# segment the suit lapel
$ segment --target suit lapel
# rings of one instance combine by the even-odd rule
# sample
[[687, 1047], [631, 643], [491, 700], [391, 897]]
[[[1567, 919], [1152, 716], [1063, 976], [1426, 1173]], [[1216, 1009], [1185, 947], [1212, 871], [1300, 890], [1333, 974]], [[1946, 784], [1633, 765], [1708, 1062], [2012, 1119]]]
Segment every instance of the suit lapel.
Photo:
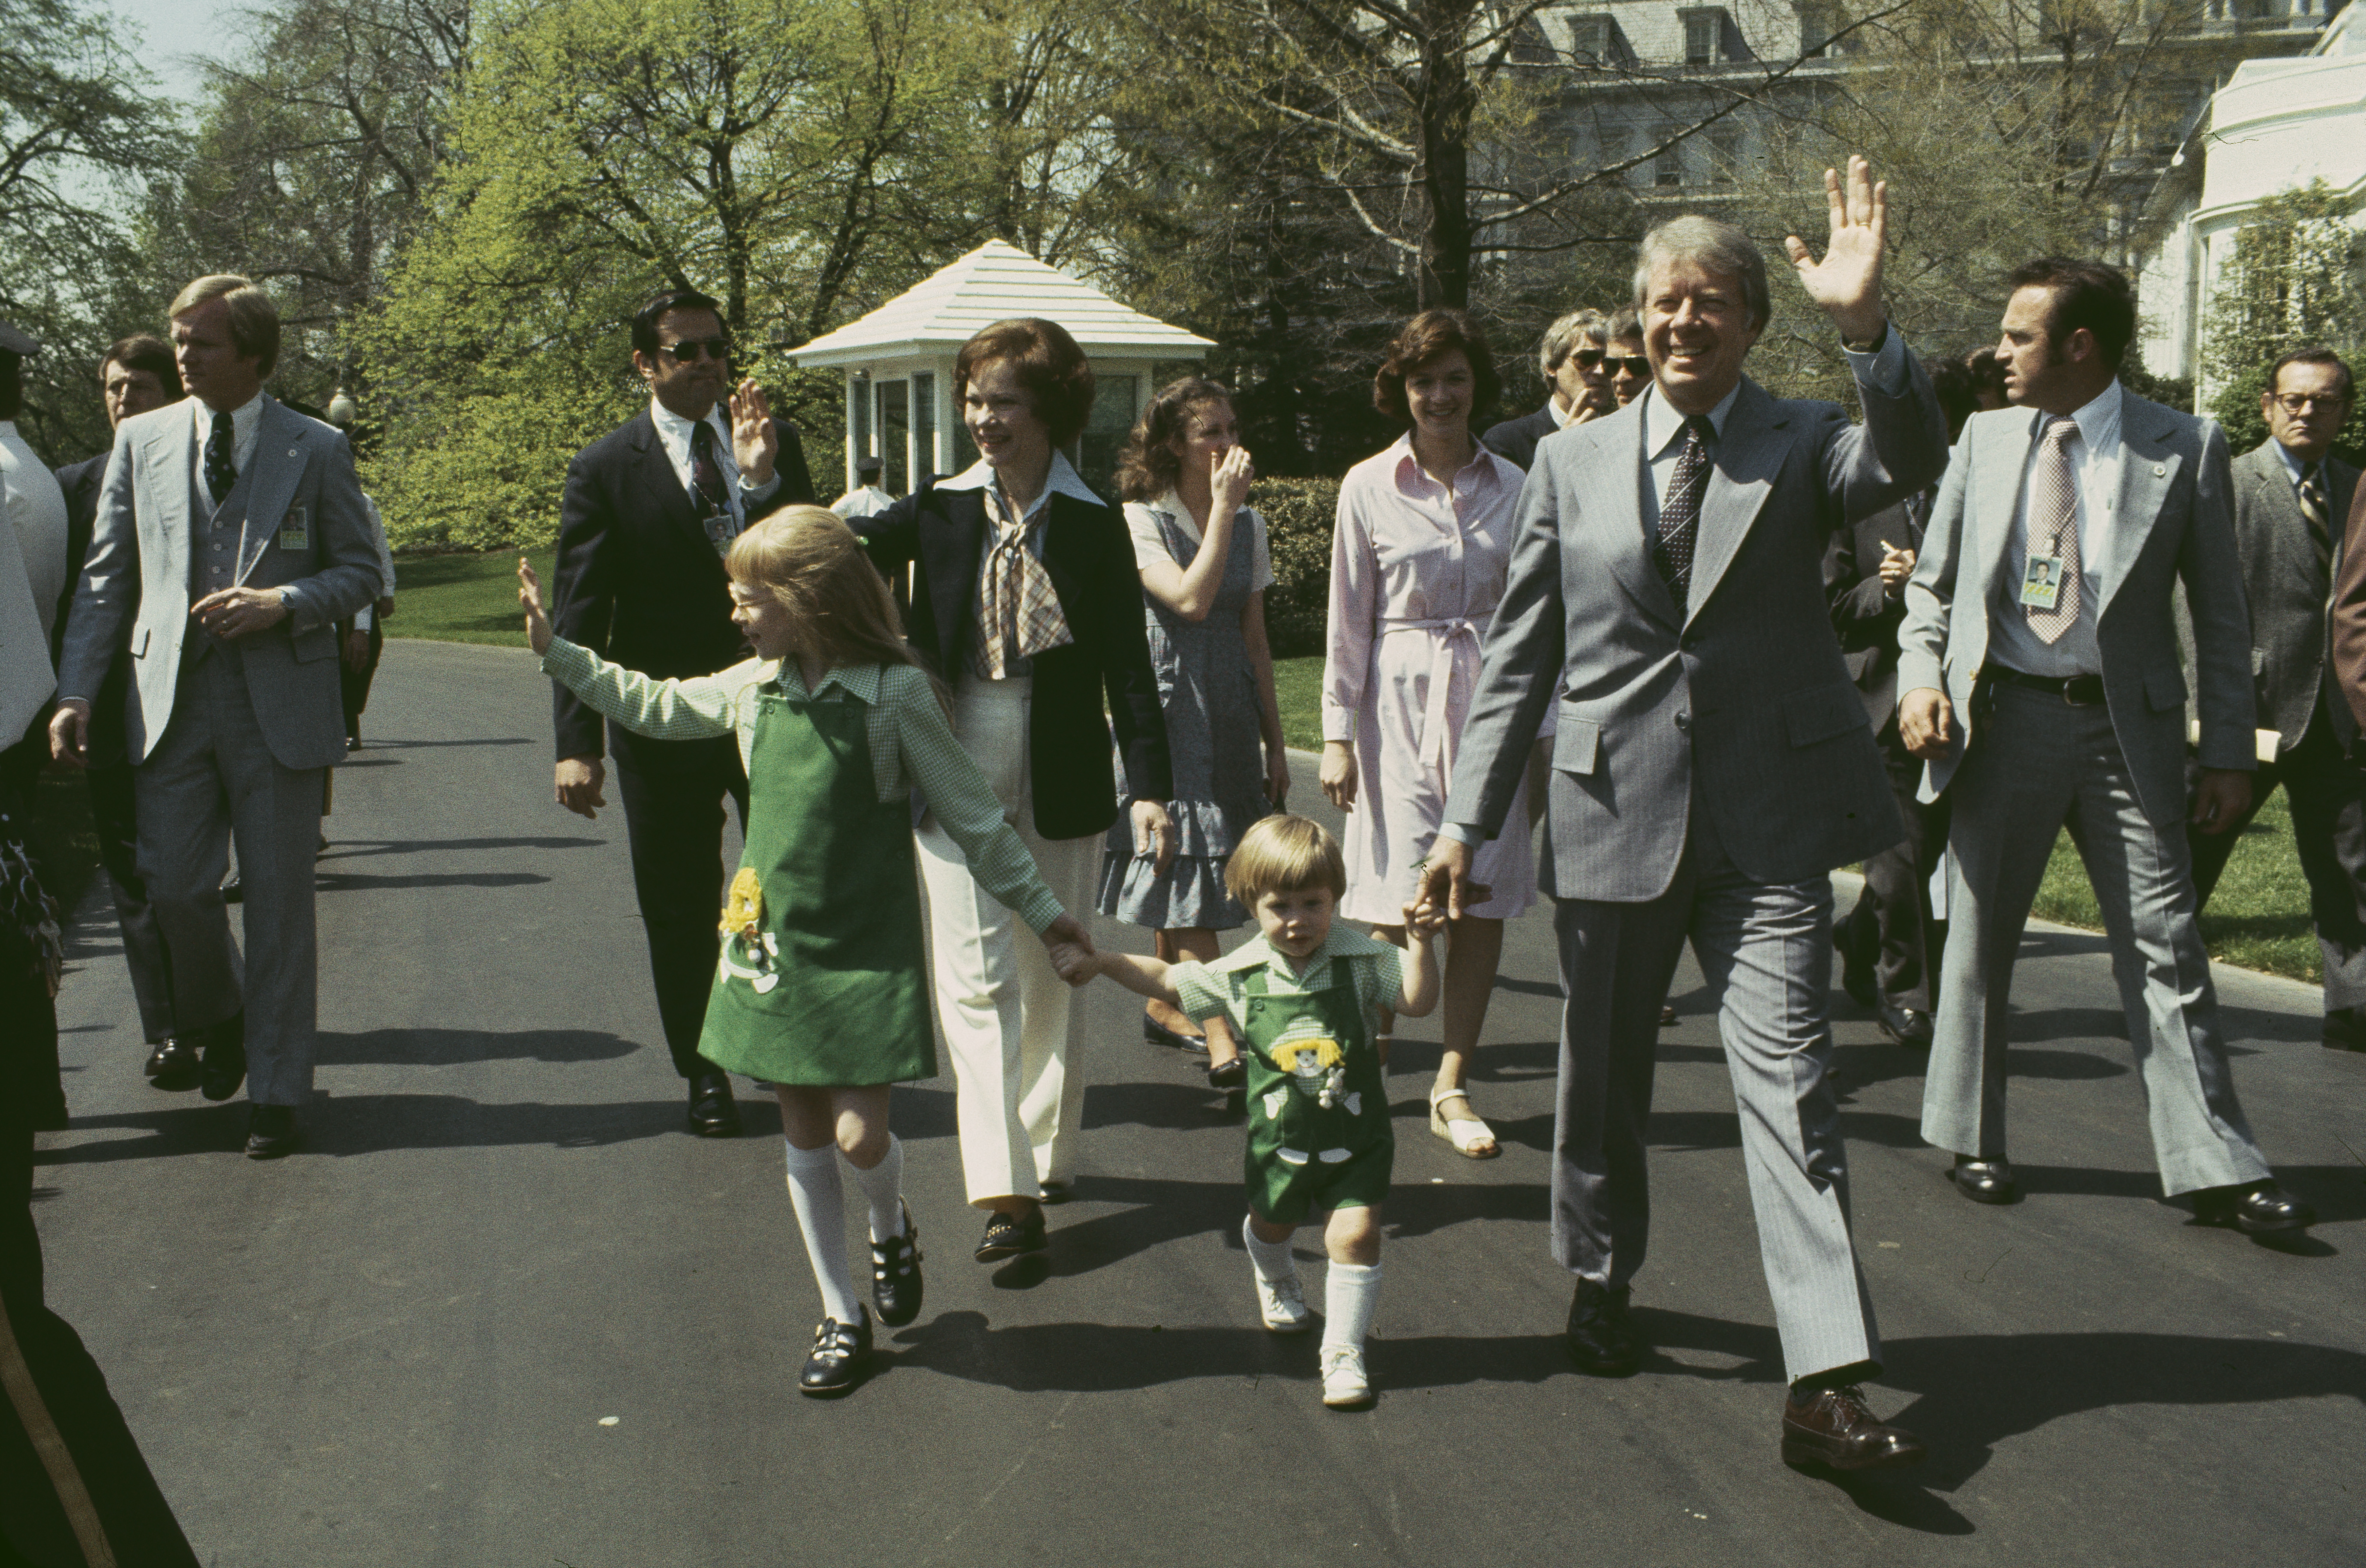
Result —
[[1645, 453], [1646, 429], [1639, 399], [1609, 421], [1600, 427], [1587, 426], [1587, 437], [1612, 453], [1624, 451], [1625, 462], [1574, 463], [1575, 473], [1590, 481], [1596, 473], [1615, 477], [1622, 471], [1630, 477], [1627, 485], [1593, 483], [1581, 495], [1579, 519], [1598, 515], [1604, 522], [1590, 531], [1613, 574], [1639, 604], [1673, 628], [1680, 625], [1681, 615], [1651, 558], [1645, 522], [1644, 488], [1651, 483]]
[[657, 432], [651, 414], [644, 408], [635, 422], [631, 441], [638, 459], [639, 480], [645, 498], [661, 525], [695, 545], [700, 554], [715, 562], [717, 572], [723, 571], [720, 558], [701, 525], [701, 520]]
[[159, 547], [173, 581], [187, 590], [196, 520], [192, 513], [193, 486], [198, 452], [193, 407], [178, 420], [164, 422], [148, 442], [148, 496], [136, 498], [135, 521], [141, 532], [157, 531], [154, 540], [142, 539], [143, 555], [152, 545]]
[[2031, 449], [2044, 416], [2034, 412], [2022, 412], [2013, 418], [1989, 422], [1995, 434], [1980, 446], [1971, 479], [1980, 506], [1973, 518], [1975, 577], [1985, 597], [2009, 565], [2004, 561], [2013, 517], [2019, 506]]
[[[296, 493], [307, 459], [293, 415], [266, 395], [258, 417], [258, 430], [235, 581], [242, 586], [255, 568]], [[317, 546], [318, 518], [307, 519], [308, 547]]]
[[2157, 405], [2123, 392], [2122, 457], [2117, 500], [2108, 536], [2108, 547], [2100, 571], [2100, 613], [2108, 609], [2121, 583], [2126, 580], [2157, 523], [2163, 502], [2179, 472], [2182, 458], [2165, 443], [2166, 430], [2156, 417]]
[[1687, 621], [1707, 604], [1762, 511], [1786, 452], [1782, 434], [1788, 421], [1779, 415], [1772, 399], [1745, 377], [1713, 452], [1710, 479], [1701, 503]]

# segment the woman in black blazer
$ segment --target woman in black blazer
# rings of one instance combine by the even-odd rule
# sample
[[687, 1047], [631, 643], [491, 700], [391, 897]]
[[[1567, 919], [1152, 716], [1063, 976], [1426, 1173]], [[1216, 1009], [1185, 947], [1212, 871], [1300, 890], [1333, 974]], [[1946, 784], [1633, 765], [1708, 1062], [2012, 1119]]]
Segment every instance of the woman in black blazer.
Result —
[[[1165, 733], [1130, 538], [1121, 515], [1085, 486], [1059, 448], [1080, 434], [1092, 402], [1093, 372], [1071, 335], [1051, 321], [1020, 318], [989, 325], [964, 345], [956, 362], [952, 388], [981, 461], [867, 519], [853, 521], [879, 570], [906, 593], [910, 643], [952, 691], [956, 734], [992, 784], [1049, 885], [1072, 911], [1091, 907], [1101, 837], [1116, 818], [1120, 798], [1110, 734], [1113, 724], [1138, 848], [1171, 857], [1174, 833], [1162, 804], [1173, 793]], [[955, 1069], [960, 1134], [969, 1201], [993, 1213], [975, 1256], [984, 1262], [1044, 1249], [1042, 1201], [1065, 1196], [1074, 1168], [1084, 1088], [1077, 1013], [1040, 942], [1017, 941], [1013, 917], [972, 880], [963, 855], [930, 818], [921, 819], [918, 848], [930, 904], [937, 1009]]]

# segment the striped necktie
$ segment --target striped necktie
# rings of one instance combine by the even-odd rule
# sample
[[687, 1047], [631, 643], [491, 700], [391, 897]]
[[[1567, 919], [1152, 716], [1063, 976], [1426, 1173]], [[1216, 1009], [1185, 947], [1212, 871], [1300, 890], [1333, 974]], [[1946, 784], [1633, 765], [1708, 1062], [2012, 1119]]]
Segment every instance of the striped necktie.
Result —
[[2026, 533], [2031, 551], [2058, 557], [2057, 592], [2054, 608], [2023, 605], [2034, 635], [2049, 646], [2058, 641], [2079, 619], [2083, 586], [2083, 571], [2077, 509], [2076, 479], [2067, 446], [2078, 431], [2076, 421], [2056, 415], [2049, 419], [2036, 461], [2034, 505], [2027, 521]]
[[2329, 511], [2322, 484], [2323, 466], [2319, 464], [2310, 469], [2298, 487], [2298, 501], [2315, 553], [2320, 580], [2330, 587], [2333, 545], [2329, 530]]

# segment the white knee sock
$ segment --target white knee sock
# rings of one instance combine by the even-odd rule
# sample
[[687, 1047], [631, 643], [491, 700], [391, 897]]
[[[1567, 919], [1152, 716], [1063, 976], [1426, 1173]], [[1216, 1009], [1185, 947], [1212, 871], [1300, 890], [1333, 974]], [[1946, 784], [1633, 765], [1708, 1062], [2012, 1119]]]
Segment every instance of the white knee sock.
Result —
[[1325, 1322], [1323, 1344], [1325, 1348], [1342, 1345], [1360, 1347], [1368, 1335], [1382, 1275], [1381, 1265], [1358, 1266], [1335, 1262], [1330, 1263], [1325, 1293]]
[[1269, 1283], [1298, 1278], [1298, 1272], [1289, 1237], [1278, 1242], [1266, 1242], [1256, 1236], [1252, 1228], [1253, 1219], [1245, 1217], [1242, 1232], [1244, 1241], [1257, 1274]]
[[891, 1134], [884, 1156], [869, 1170], [849, 1165], [869, 1204], [869, 1234], [874, 1242], [902, 1235], [903, 1227], [900, 1183], [904, 1161], [901, 1142]]
[[842, 1185], [838, 1169], [839, 1156], [834, 1144], [807, 1151], [786, 1145], [786, 1182], [827, 1316], [850, 1325], [860, 1320], [860, 1301], [849, 1271], [845, 1246]]

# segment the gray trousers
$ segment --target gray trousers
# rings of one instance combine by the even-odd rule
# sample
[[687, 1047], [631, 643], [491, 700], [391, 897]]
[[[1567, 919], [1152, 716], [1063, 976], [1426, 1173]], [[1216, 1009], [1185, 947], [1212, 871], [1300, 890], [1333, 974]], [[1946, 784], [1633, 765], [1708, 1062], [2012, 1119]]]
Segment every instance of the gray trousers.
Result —
[[2104, 705], [2076, 707], [2041, 691], [1995, 686], [1986, 716], [1976, 716], [1970, 749], [1952, 781], [1950, 920], [1924, 1101], [1921, 1134], [1933, 1145], [1990, 1158], [2007, 1154], [2006, 1091], [2011, 979], [2024, 926], [2058, 832], [2067, 825], [2097, 895], [2148, 1111], [2158, 1166], [2167, 1195], [2259, 1179], [2270, 1173], [2246, 1122], [2232, 1083], [2197, 912], [2183, 822], [2157, 827], [2145, 816]]
[[[322, 769], [289, 770], [276, 761], [256, 722], [241, 658], [234, 647], [221, 647], [185, 660], [169, 724], [159, 744], [135, 771], [139, 867], [170, 953], [176, 1024], [183, 1033], [213, 1025], [243, 1010], [249, 1100], [257, 1104], [299, 1105], [310, 1096], [313, 1077], [317, 995], [314, 863], [322, 798]], [[243, 889], [244, 985], [220, 889], [234, 834]]]
[[1661, 1005], [1685, 939], [1690, 936], [1718, 1013], [1734, 1092], [1763, 1262], [1790, 1380], [1879, 1358], [1878, 1334], [1850, 1233], [1844, 1146], [1828, 1072], [1832, 898], [1828, 881], [1770, 886], [1748, 881], [1723, 852], [1705, 809], [1695, 801], [1684, 860], [1669, 891], [1646, 903], [1557, 899], [1555, 919], [1565, 997], [1552, 1176], [1554, 1258], [1575, 1276], [1623, 1288], [1643, 1265], [1650, 1223], [1646, 1149]]

